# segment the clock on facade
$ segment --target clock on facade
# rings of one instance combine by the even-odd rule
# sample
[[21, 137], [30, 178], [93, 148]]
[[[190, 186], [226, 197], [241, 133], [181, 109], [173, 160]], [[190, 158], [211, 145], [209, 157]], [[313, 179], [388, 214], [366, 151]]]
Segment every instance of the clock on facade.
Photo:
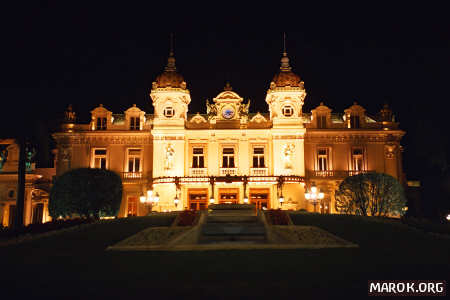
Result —
[[222, 110], [222, 116], [226, 119], [230, 119], [234, 116], [235, 112], [233, 108], [229, 107], [227, 107]]

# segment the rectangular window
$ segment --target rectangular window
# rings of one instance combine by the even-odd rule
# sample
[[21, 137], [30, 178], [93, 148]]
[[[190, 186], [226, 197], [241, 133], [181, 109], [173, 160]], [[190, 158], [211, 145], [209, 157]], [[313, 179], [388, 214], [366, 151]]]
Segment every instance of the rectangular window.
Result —
[[128, 197], [127, 217], [128, 216], [137, 216], [137, 210], [138, 198], [136, 197]]
[[204, 157], [203, 148], [193, 148], [193, 155], [192, 168], [204, 168]]
[[360, 117], [357, 115], [351, 115], [350, 118], [350, 128], [360, 128]]
[[94, 163], [93, 167], [96, 168], [106, 169], [106, 156], [107, 152], [106, 149], [95, 149], [94, 152]]
[[317, 152], [318, 166], [318, 170], [321, 171], [325, 171], [329, 170], [329, 153], [328, 148], [319, 148]]
[[322, 116], [317, 116], [317, 128], [321, 128], [322, 129], [327, 127], [326, 124], [326, 116], [324, 115], [320, 115]]
[[131, 117], [130, 120], [130, 130], [140, 130], [140, 117]]
[[257, 147], [253, 148], [253, 168], [263, 168], [265, 167], [264, 154], [264, 148], [262, 147]]
[[363, 149], [361, 148], [353, 148], [352, 151], [352, 167], [354, 171], [362, 171], [363, 169]]
[[106, 130], [107, 118], [105, 117], [98, 117], [97, 120], [96, 126], [96, 130]]
[[224, 148], [223, 151], [223, 160], [222, 167], [225, 168], [233, 168], [235, 167], [234, 156], [234, 148]]
[[128, 149], [128, 172], [141, 172], [141, 149]]

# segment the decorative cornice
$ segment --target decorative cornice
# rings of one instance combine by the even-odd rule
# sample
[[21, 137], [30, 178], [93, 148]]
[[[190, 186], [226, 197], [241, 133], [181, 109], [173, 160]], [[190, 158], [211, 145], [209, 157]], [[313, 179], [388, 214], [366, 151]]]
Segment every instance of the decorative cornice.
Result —
[[151, 144], [153, 139], [149, 132], [143, 132], [143, 134], [137, 135], [136, 134], [132, 135], [129, 134], [125, 135], [111, 134], [113, 133], [106, 134], [103, 131], [102, 134], [55, 134], [53, 135], [56, 140], [58, 144], [98, 144], [102, 143], [117, 144], [128, 144], [139, 145]]

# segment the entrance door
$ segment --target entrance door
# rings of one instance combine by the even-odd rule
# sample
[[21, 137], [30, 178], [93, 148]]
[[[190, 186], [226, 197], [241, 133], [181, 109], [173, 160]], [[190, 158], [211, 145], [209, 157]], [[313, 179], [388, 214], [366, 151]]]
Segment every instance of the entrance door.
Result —
[[137, 216], [137, 208], [138, 198], [136, 197], [128, 197], [127, 214], [127, 216]]
[[222, 204], [235, 204], [239, 203], [239, 190], [237, 189], [219, 189], [219, 203]]
[[258, 209], [268, 209], [269, 207], [269, 189], [250, 189], [250, 202], [251, 204], [255, 204], [257, 210]]
[[208, 192], [207, 194], [207, 189], [190, 189], [188, 193], [189, 197], [188, 201], [189, 209], [194, 210], [206, 210], [208, 205], [207, 206], [208, 201], [207, 198]]
[[9, 208], [9, 227], [14, 227], [14, 226], [16, 222], [16, 205], [10, 205]]
[[43, 211], [44, 205], [41, 203], [39, 203], [34, 206], [33, 205], [32, 222], [34, 224], [41, 224], [43, 219]]

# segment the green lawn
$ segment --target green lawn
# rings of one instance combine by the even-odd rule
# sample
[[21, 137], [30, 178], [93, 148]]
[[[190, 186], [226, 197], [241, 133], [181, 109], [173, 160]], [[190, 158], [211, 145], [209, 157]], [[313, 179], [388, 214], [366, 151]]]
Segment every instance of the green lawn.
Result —
[[173, 217], [154, 215], [156, 216], [115, 220], [102, 224], [98, 224], [81, 231], [70, 232], [14, 246], [0, 248], [1, 262], [0, 282], [2, 296], [13, 296], [17, 299], [27, 296], [37, 299], [128, 299], [132, 298], [147, 299], [174, 298], [180, 299], [203, 298], [211, 299], [252, 298], [307, 299], [341, 295], [361, 298], [367, 295], [367, 279], [449, 279], [450, 269], [450, 238], [442, 239], [407, 227], [397, 222], [384, 223], [371, 219], [334, 215], [292, 214], [294, 224], [305, 224], [318, 226], [343, 238], [360, 245], [360, 249], [277, 250], [165, 252], [120, 252], [104, 251], [105, 248], [149, 226], [159, 226], [170, 223]]

